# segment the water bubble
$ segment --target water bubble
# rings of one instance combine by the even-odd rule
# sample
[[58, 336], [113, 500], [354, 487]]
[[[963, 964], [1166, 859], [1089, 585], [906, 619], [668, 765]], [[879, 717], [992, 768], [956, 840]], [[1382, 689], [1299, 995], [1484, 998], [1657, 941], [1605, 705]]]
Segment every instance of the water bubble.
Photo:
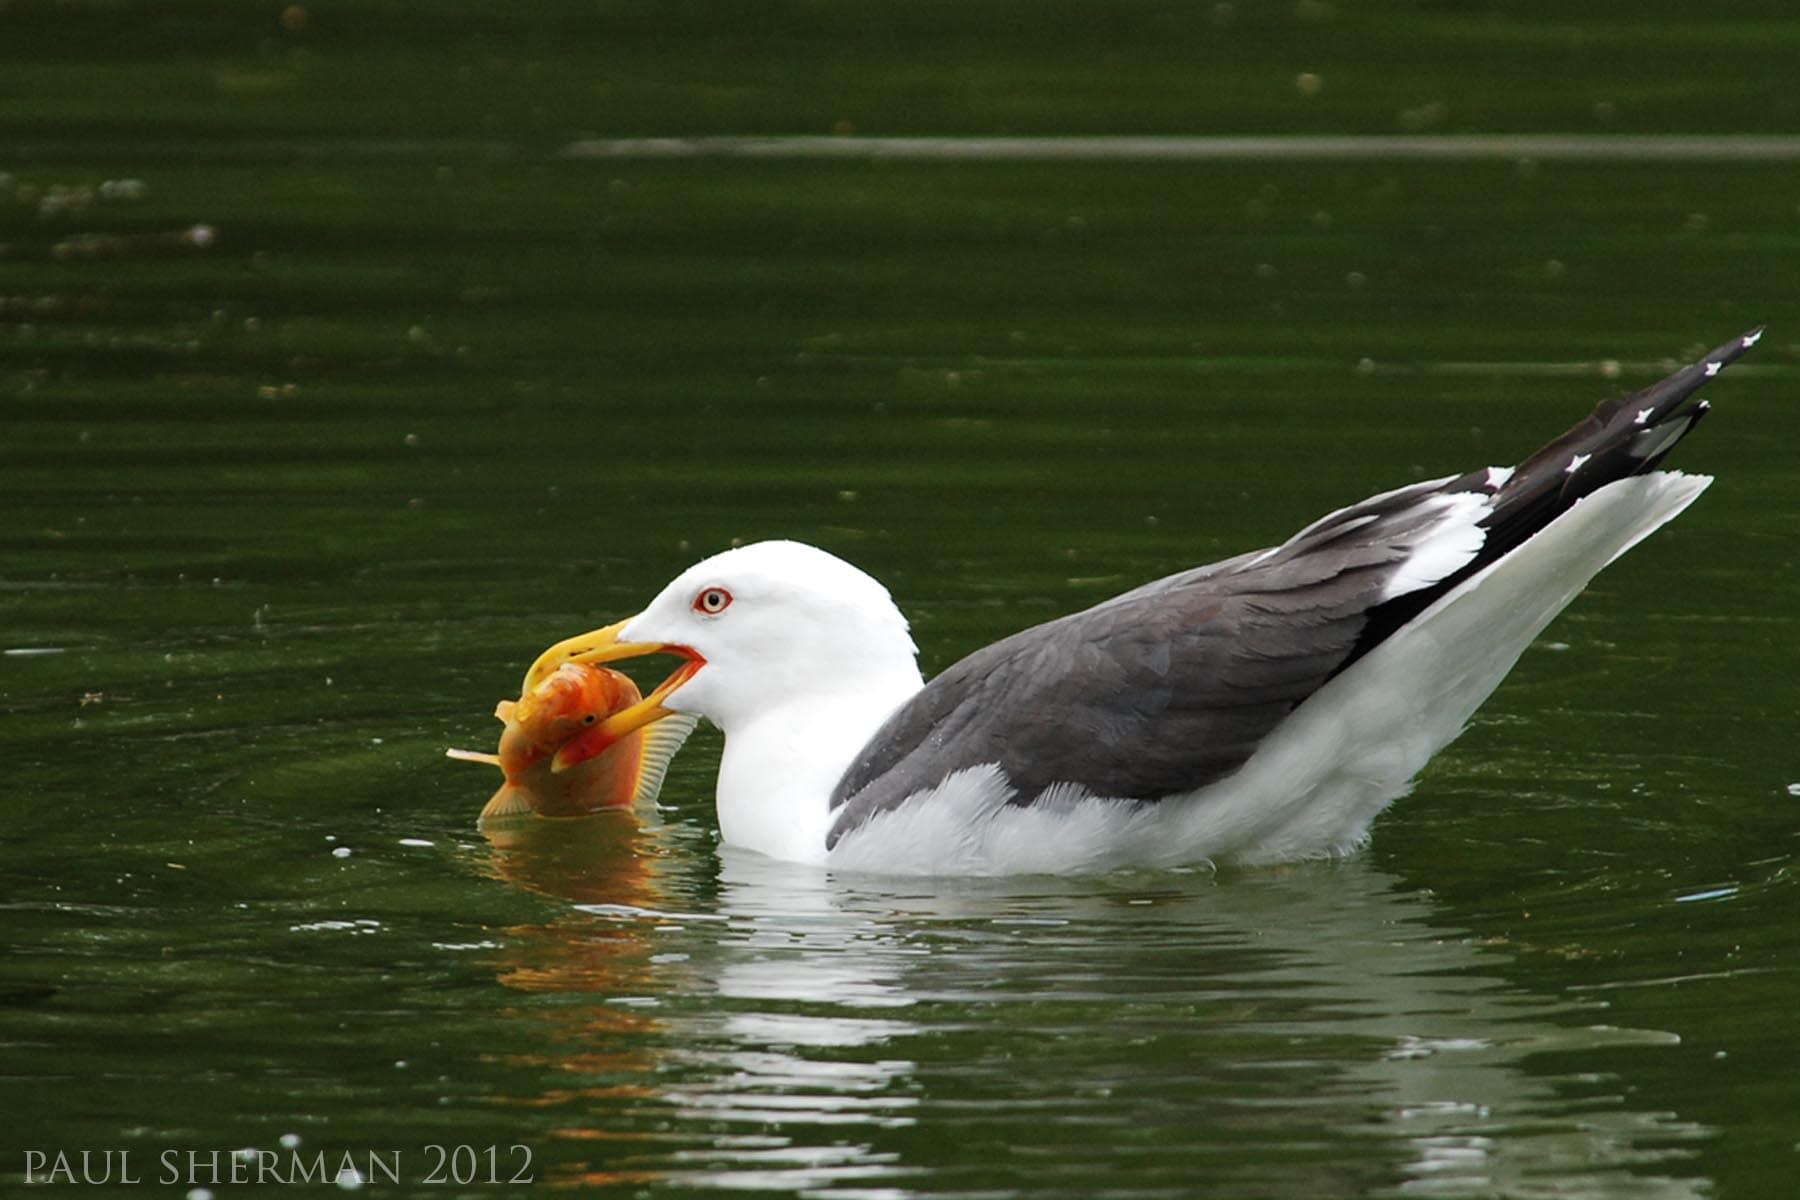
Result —
[[1407, 132], [1418, 132], [1439, 126], [1446, 120], [1448, 113], [1448, 105], [1439, 99], [1417, 106], [1401, 110], [1398, 115], [1398, 125]]

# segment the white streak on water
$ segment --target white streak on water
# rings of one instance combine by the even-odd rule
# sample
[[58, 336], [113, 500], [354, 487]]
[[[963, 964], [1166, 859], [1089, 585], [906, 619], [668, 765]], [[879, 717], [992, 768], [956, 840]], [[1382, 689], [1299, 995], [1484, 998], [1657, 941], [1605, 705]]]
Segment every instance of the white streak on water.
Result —
[[1800, 161], [1800, 136], [1447, 135], [1443, 136], [1151, 137], [891, 137], [815, 136], [587, 139], [568, 143], [561, 150], [562, 157], [617, 159], [856, 159], [1065, 161], [1178, 160], [1229, 161], [1512, 160], [1703, 162], [1707, 161]]

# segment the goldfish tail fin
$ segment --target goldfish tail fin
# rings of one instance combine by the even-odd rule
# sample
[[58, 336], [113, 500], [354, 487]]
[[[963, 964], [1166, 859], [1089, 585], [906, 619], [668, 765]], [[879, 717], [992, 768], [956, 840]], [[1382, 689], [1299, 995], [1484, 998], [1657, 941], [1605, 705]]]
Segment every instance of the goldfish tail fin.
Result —
[[497, 767], [501, 766], [498, 755], [491, 753], [472, 751], [452, 748], [445, 751], [446, 757], [453, 759], [487, 764]]
[[529, 802], [525, 790], [509, 783], [504, 785], [490, 798], [478, 817], [478, 825], [489, 821], [533, 814], [535, 810]]
[[642, 748], [636, 785], [633, 792], [633, 804], [647, 804], [654, 801], [662, 788], [670, 763], [698, 724], [698, 717], [688, 714], [677, 714], [654, 722], [643, 729]]

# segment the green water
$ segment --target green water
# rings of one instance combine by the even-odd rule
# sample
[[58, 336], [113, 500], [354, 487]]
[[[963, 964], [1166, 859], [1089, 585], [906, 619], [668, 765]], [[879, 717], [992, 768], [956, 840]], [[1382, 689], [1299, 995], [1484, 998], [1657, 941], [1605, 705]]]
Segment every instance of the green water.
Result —
[[[12, 3], [0, 14], [0, 748], [14, 792], [0, 840], [0, 1169], [12, 1187], [91, 1153], [43, 1194], [252, 1194], [232, 1151], [262, 1149], [280, 1174], [350, 1153], [378, 1195], [496, 1194], [521, 1173], [540, 1188], [835, 1196], [1782, 1196], [1800, 1165], [1800, 1086], [1794, 1076], [1796, 753], [1800, 162], [1778, 161], [845, 161], [562, 157], [575, 138], [725, 134], [1790, 133], [1800, 127], [1790, 75], [1800, 30], [1783, 5], [1668, 16], [1606, 4], [1577, 21], [1557, 7], [1049, 5], [712, 6], [315, 4], [283, 26], [279, 6]], [[737, 539], [794, 536], [847, 555], [891, 585], [934, 672], [986, 641], [1171, 570], [1277, 540], [1321, 512], [1386, 486], [1520, 457], [1602, 398], [1764, 321], [1765, 341], [1709, 390], [1717, 410], [1679, 457], [1719, 481], [1692, 511], [1599, 578], [1352, 861], [1275, 870], [980, 882], [831, 877], [719, 849], [709, 802], [717, 735], [697, 736], [644, 828], [608, 817], [493, 846], [472, 827], [494, 779], [440, 753], [493, 739], [492, 708], [543, 644], [635, 610], [682, 566]]]

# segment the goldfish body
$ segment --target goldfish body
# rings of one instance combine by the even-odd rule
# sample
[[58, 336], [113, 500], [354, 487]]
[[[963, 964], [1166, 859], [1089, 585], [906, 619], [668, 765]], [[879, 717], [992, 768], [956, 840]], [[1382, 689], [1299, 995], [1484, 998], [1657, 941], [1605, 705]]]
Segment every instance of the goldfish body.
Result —
[[481, 812], [481, 821], [529, 813], [547, 817], [575, 817], [609, 809], [626, 809], [653, 799], [660, 790], [669, 763], [695, 725], [696, 717], [673, 717], [608, 740], [602, 727], [607, 717], [642, 700], [638, 687], [623, 673], [589, 664], [569, 664], [547, 677], [515, 701], [501, 700], [494, 713], [505, 725], [495, 754], [450, 750], [449, 757], [490, 763], [501, 768], [506, 780]]

